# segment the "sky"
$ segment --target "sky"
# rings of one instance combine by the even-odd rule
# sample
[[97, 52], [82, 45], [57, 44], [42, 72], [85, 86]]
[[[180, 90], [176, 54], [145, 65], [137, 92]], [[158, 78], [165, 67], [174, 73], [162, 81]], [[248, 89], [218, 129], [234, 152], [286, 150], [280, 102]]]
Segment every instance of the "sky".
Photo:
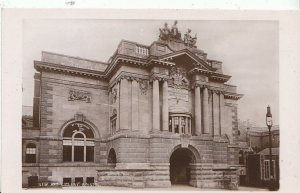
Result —
[[[223, 73], [232, 76], [228, 83], [237, 86], [237, 92], [245, 95], [238, 102], [238, 116], [241, 121], [249, 121], [253, 122], [258, 126], [265, 126], [265, 118], [267, 106], [270, 105], [273, 117], [274, 124], [279, 124], [279, 73], [278, 50], [278, 23], [274, 21], [223, 21], [191, 20], [185, 21], [179, 20], [177, 26], [183, 35], [189, 27], [192, 31], [193, 36], [196, 32], [198, 38], [197, 47], [207, 53], [209, 59], [219, 60], [223, 62]], [[22, 101], [24, 106], [32, 106], [33, 100], [33, 78], [35, 71], [33, 67], [33, 60], [41, 60], [41, 51], [46, 51], [95, 60], [106, 62], [116, 49], [120, 41], [123, 39], [149, 45], [158, 39], [159, 31], [158, 29], [163, 27], [164, 22], [168, 22], [169, 26], [173, 25], [173, 21], [161, 20], [118, 20], [74, 19], [70, 20], [60, 19], [28, 19], [23, 21], [23, 75], [22, 79], [23, 95]]]

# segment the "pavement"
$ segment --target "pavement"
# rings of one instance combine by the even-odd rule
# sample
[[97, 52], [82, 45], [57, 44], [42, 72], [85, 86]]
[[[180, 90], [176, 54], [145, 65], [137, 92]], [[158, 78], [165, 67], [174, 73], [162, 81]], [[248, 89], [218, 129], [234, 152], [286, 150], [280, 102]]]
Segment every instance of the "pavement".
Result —
[[[200, 191], [198, 190], [205, 191], [231, 191], [233, 190], [215, 189], [201, 189], [186, 185], [173, 185], [169, 188], [152, 188], [136, 189], [124, 187], [104, 186], [88, 186], [68, 187], [64, 187], [61, 189], [72, 190], [94, 190], [113, 191], [158, 191], [160, 192], [165, 191]], [[251, 187], [246, 187], [240, 186], [238, 190], [236, 191], [268, 191], [268, 189], [259, 188]]]

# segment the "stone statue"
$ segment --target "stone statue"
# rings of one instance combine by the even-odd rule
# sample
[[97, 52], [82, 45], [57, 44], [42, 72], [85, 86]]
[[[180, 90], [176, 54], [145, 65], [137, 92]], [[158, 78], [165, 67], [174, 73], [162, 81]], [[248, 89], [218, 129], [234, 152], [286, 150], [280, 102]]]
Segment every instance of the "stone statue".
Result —
[[161, 29], [160, 27], [159, 31], [160, 29], [160, 34], [159, 38], [162, 40], [168, 40], [170, 36], [170, 30], [167, 23], [165, 23], [164, 26], [165, 27]]
[[178, 21], [176, 20], [175, 20], [173, 25], [171, 29], [171, 34], [172, 38], [181, 40], [181, 34], [179, 30], [178, 29], [177, 25]]
[[187, 33], [185, 33], [184, 38], [184, 44], [187, 46], [192, 47], [196, 47], [195, 45], [197, 41], [197, 34], [195, 34], [195, 37], [192, 37], [191, 35], [191, 31], [189, 28]]

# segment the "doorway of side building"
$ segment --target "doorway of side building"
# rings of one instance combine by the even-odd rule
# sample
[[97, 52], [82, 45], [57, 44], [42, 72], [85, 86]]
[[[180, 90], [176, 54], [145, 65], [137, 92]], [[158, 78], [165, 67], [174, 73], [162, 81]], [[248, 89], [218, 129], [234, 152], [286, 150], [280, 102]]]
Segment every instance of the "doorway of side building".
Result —
[[190, 165], [191, 163], [195, 163], [195, 157], [192, 151], [187, 148], [177, 148], [172, 154], [170, 158], [170, 176], [171, 184], [184, 184], [188, 185], [190, 180]]

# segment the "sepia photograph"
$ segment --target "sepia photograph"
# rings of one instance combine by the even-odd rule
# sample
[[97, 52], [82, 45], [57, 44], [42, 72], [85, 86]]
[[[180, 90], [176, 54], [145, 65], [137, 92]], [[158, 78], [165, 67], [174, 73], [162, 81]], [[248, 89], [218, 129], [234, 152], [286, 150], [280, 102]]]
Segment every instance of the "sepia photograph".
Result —
[[22, 189], [41, 188], [115, 190], [145, 189], [158, 190], [243, 190], [255, 191], [279, 189], [280, 174], [279, 75], [279, 21], [251, 20], [239, 20], [161, 19], [23, 19], [22, 24], [22, 162]]

